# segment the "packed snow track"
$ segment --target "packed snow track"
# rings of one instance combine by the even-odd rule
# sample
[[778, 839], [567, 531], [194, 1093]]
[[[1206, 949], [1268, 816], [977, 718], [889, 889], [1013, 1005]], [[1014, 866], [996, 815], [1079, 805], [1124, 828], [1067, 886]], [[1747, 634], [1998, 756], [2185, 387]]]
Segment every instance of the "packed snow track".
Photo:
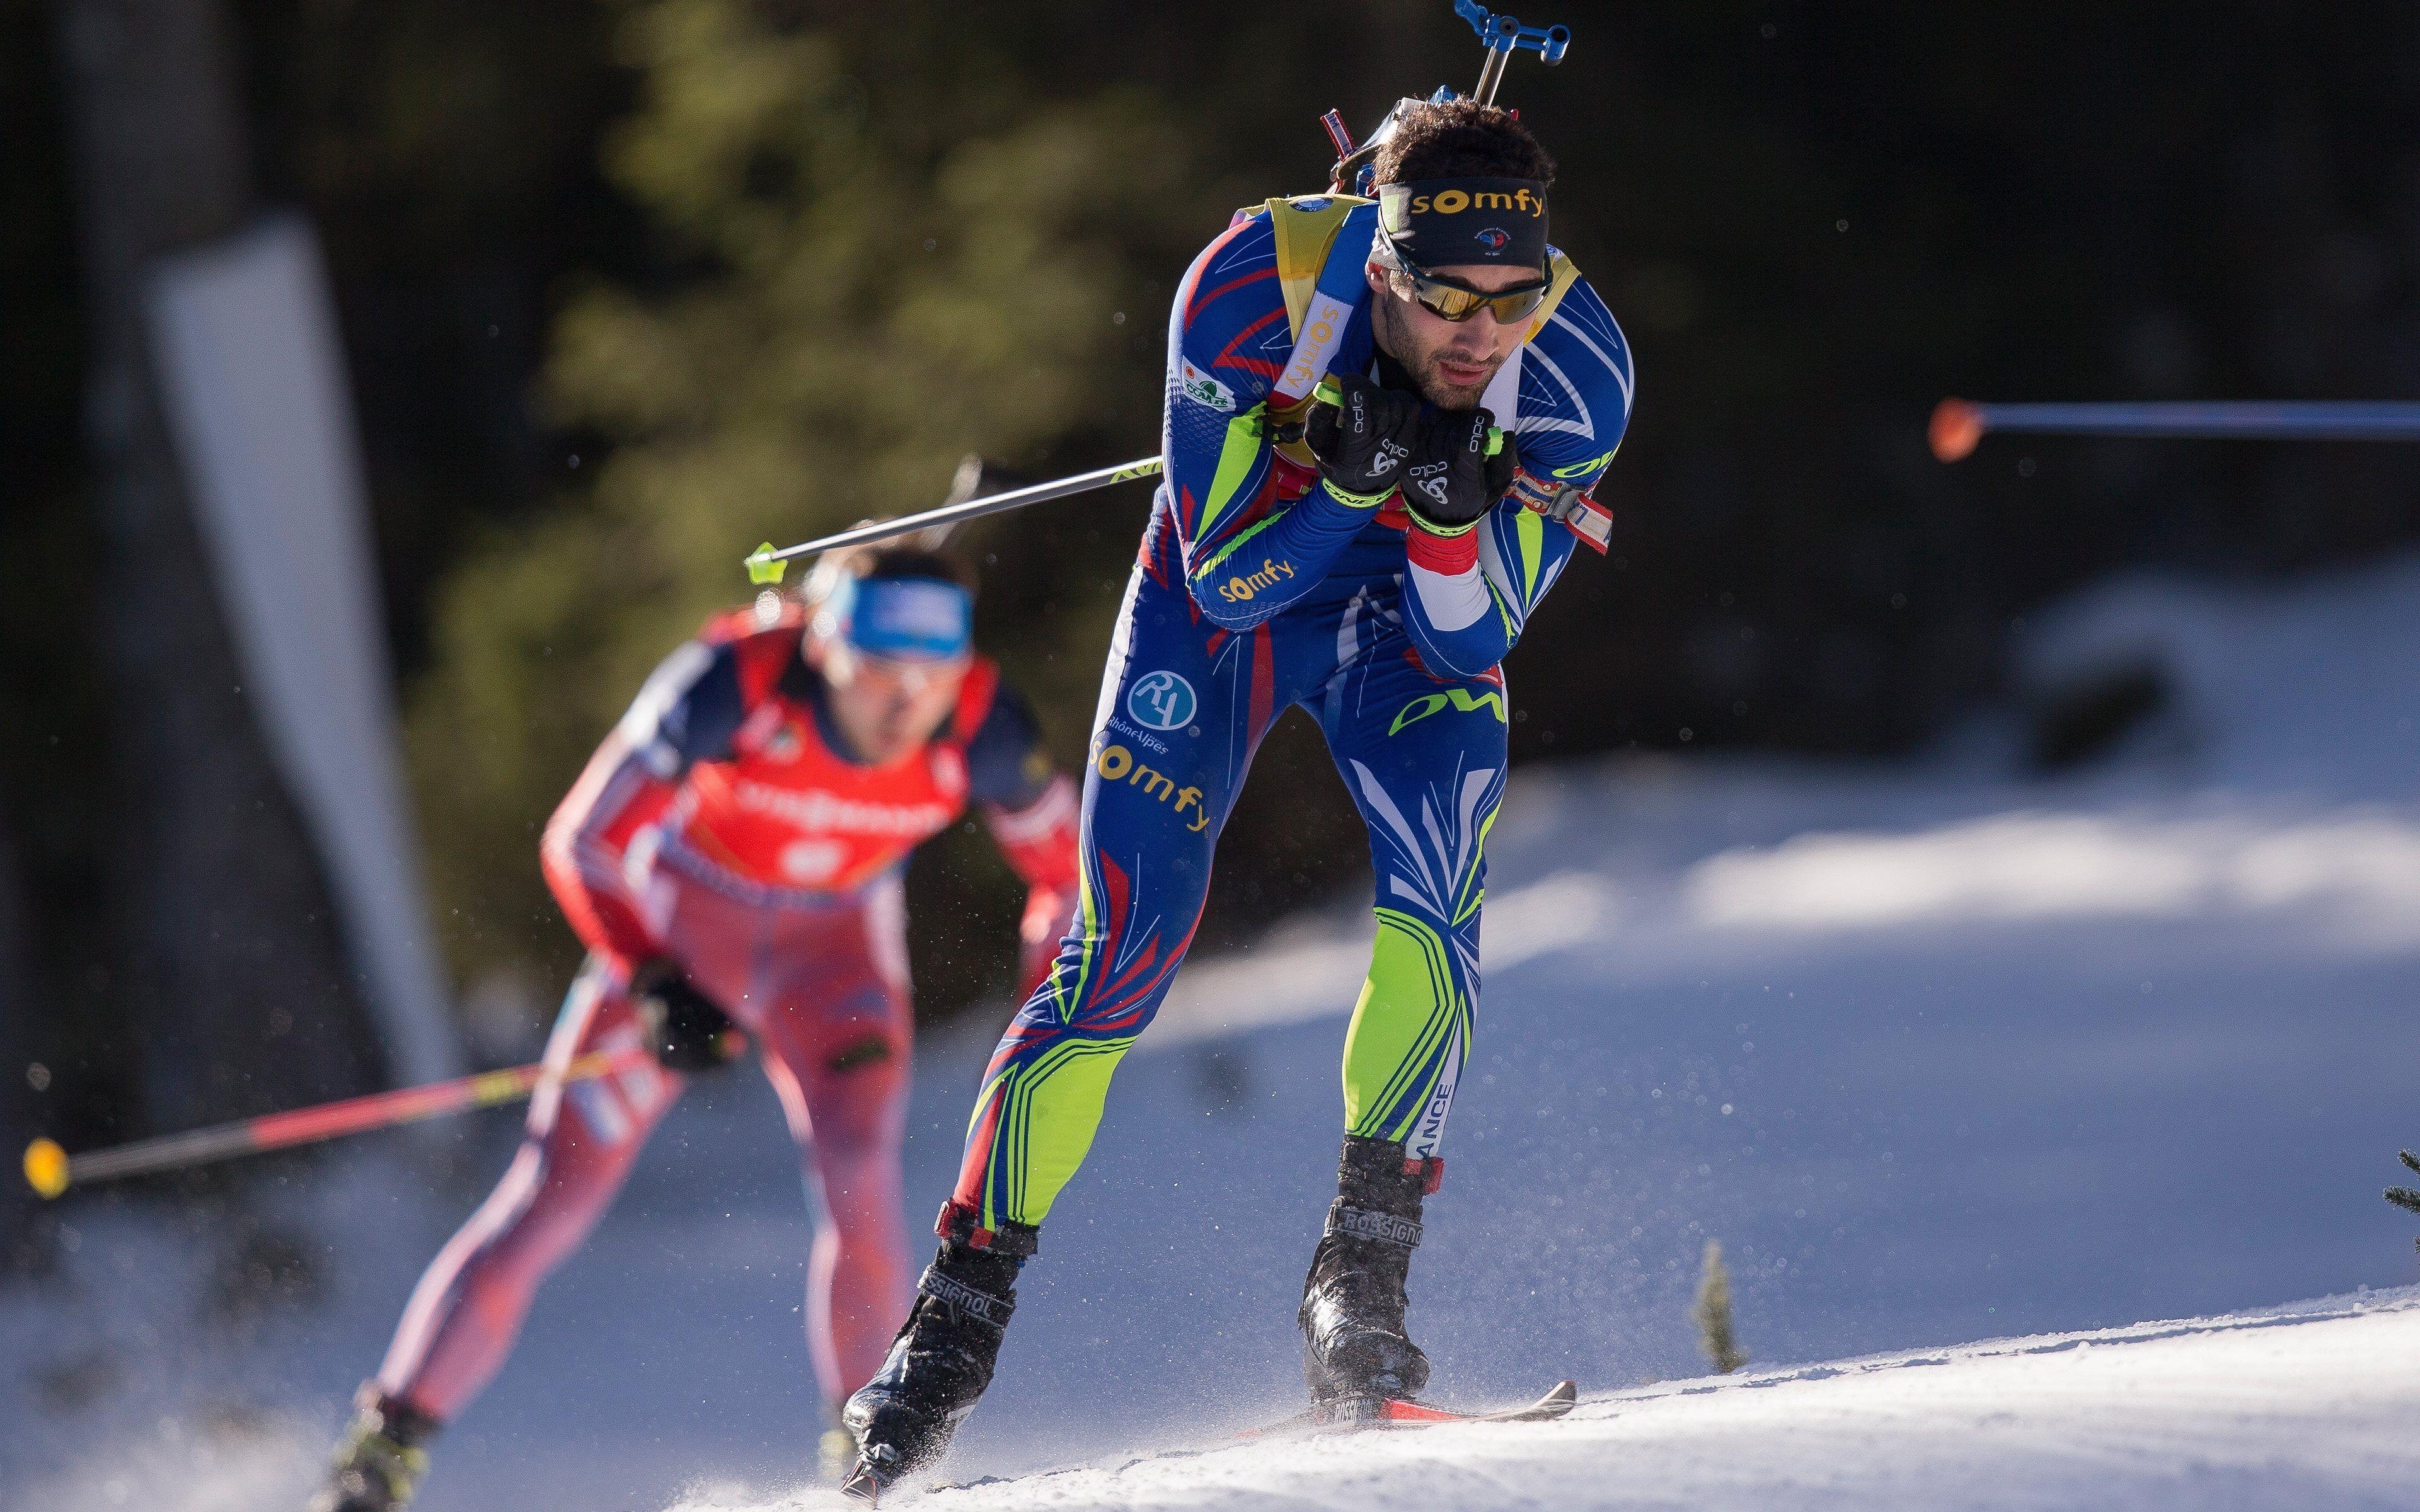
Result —
[[[898, 1495], [886, 1504], [948, 1509], [1187, 1508], [1188, 1512], [1303, 1512], [1379, 1507], [1506, 1509], [1756, 1508], [1762, 1512], [1856, 1509], [2146, 1509], [2295, 1508], [2298, 1512], [2410, 1511], [2420, 1492], [2420, 1287], [2325, 1300], [2271, 1312], [2007, 1340], [1647, 1387], [1589, 1399], [1561, 1423], [1430, 1428], [1240, 1447]], [[755, 1504], [771, 1512], [826, 1504], [827, 1492]], [[686, 1502], [684, 1512], [733, 1503]]]

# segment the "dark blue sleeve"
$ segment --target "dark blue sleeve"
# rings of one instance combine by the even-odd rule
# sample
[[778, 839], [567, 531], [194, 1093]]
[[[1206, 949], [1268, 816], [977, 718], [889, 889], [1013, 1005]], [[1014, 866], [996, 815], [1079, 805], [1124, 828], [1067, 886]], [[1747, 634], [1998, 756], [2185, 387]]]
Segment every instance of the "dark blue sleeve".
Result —
[[1172, 505], [1191, 594], [1210, 622], [1232, 630], [1250, 628], [1311, 593], [1340, 552], [1375, 513], [1374, 507], [1345, 504], [1322, 486], [1255, 517], [1253, 506], [1272, 486], [1275, 452], [1268, 426], [1268, 397], [1294, 344], [1276, 258], [1276, 231], [1267, 212], [1240, 219], [1196, 259], [1180, 285], [1171, 308], [1163, 440], [1167, 472], [1162, 490]]
[[1041, 796], [1055, 775], [1055, 766], [1042, 741], [1039, 724], [1025, 698], [1004, 681], [996, 689], [988, 713], [967, 747], [970, 799], [1012, 810], [1025, 810]]
[[621, 734], [653, 777], [675, 781], [696, 763], [728, 758], [732, 751], [732, 741], [746, 714], [736, 649], [730, 644], [712, 645], [693, 640], [674, 650], [648, 678], [618, 727]]
[[1633, 356], [1621, 329], [1585, 277], [1576, 279], [1526, 349], [1520, 379], [1516, 442], [1521, 469], [1534, 485], [1568, 485], [1583, 489], [1592, 486], [1606, 470], [1627, 431], [1635, 386]]

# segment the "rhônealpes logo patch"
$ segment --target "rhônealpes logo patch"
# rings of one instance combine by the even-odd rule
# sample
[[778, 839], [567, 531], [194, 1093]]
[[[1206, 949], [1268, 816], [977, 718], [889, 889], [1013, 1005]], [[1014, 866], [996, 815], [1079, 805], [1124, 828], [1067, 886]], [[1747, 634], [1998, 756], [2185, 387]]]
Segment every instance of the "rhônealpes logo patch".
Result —
[[1181, 675], [1162, 669], [1145, 674], [1133, 685], [1127, 700], [1127, 712], [1134, 720], [1156, 731], [1172, 731], [1191, 723], [1199, 703], [1189, 682]]
[[1511, 240], [1509, 233], [1498, 227], [1488, 227], [1474, 234], [1476, 239], [1491, 251], [1499, 250]]

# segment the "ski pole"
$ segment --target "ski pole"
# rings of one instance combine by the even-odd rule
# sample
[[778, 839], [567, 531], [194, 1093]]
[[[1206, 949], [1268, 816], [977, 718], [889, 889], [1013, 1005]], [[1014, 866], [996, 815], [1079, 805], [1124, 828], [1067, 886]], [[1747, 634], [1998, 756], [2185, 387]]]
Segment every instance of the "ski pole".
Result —
[[[365, 1095], [287, 1112], [267, 1115], [71, 1156], [49, 1137], [35, 1139], [24, 1151], [23, 1169], [29, 1185], [44, 1198], [56, 1198], [71, 1185], [194, 1165], [515, 1102], [530, 1094], [545, 1072], [543, 1061], [420, 1086]], [[566, 1083], [616, 1074], [651, 1061], [652, 1052], [642, 1044], [611, 1051], [596, 1051], [572, 1058], [562, 1074]]]
[[788, 560], [856, 545], [878, 541], [1078, 494], [1132, 479], [1156, 475], [1162, 468], [1162, 458], [1153, 455], [1054, 481], [981, 497], [890, 520], [875, 522], [777, 550], [768, 540], [744, 560], [752, 583], [767, 584], [781, 582]]
[[1971, 454], [1985, 434], [1994, 432], [2164, 439], [2287, 439], [2352, 440], [2420, 440], [2420, 403], [2304, 401], [2184, 403], [2066, 403], [1981, 404], [1947, 397], [1937, 406], [1928, 425], [1931, 448], [1941, 462], [1957, 462]]

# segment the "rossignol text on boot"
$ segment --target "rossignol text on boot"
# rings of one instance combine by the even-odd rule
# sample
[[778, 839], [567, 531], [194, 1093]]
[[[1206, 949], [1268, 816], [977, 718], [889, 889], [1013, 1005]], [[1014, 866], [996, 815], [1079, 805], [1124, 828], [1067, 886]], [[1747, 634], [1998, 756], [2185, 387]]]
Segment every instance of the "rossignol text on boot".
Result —
[[1411, 1254], [1420, 1241], [1423, 1198], [1442, 1171], [1442, 1160], [1408, 1160], [1400, 1143], [1347, 1136], [1340, 1161], [1339, 1190], [1306, 1280], [1299, 1319], [1305, 1336], [1305, 1377], [1316, 1405], [1341, 1413], [1367, 1398], [1407, 1398], [1426, 1385], [1429, 1361], [1405, 1334], [1406, 1281]]
[[998, 1351], [1015, 1306], [1014, 1284], [1023, 1262], [1035, 1248], [1035, 1229], [1014, 1224], [1001, 1232], [983, 1234], [983, 1247], [963, 1239], [947, 1240], [918, 1283], [916, 1302], [876, 1376], [845, 1403], [842, 1421], [858, 1444], [857, 1461], [842, 1488], [850, 1496], [872, 1502], [880, 1491], [937, 1460], [991, 1381]]

